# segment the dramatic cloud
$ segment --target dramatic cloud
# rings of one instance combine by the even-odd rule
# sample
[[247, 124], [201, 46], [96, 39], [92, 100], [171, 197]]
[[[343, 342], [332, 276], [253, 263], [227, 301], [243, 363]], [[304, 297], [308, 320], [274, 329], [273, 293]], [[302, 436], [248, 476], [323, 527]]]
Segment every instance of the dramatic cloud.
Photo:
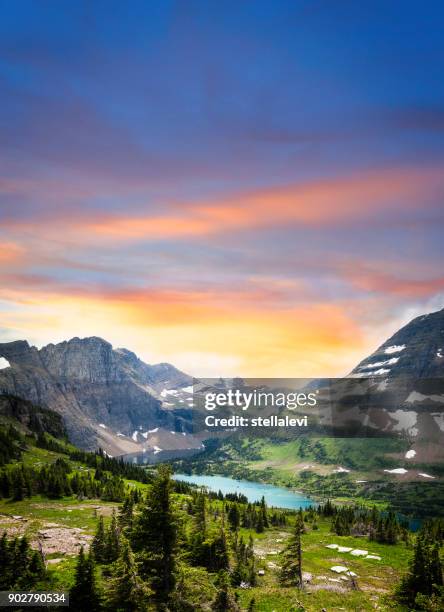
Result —
[[310, 8], [285, 0], [279, 3], [237, 4], [234, 11], [220, 4], [209, 10], [206, 3], [159, 5], [138, 3], [106, 11], [95, 2], [85, 11], [79, 6], [11, 3], [0, 24], [2, 104], [0, 110], [0, 340], [26, 338], [39, 344], [75, 336], [98, 335], [133, 349], [152, 362], [169, 360], [192, 373], [210, 375], [343, 375], [411, 314], [443, 306], [444, 144], [443, 138], [442, 39], [439, 19], [411, 4], [389, 6], [322, 3]]

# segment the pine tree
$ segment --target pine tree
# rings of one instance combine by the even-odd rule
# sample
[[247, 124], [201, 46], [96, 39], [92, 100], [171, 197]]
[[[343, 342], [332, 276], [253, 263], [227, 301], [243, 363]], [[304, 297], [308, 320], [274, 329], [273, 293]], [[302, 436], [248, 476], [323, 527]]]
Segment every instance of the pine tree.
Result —
[[175, 586], [175, 556], [177, 548], [177, 527], [170, 496], [171, 492], [171, 472], [167, 466], [160, 466], [157, 475], [147, 496], [147, 502], [141, 513], [135, 522], [132, 534], [132, 545], [139, 561], [143, 577], [149, 580], [158, 601], [163, 602], [167, 601]]
[[31, 558], [29, 565], [29, 572], [33, 580], [33, 582], [37, 582], [44, 579], [46, 575], [46, 570], [42, 555], [39, 551], [34, 551]]
[[106, 563], [106, 537], [103, 516], [100, 516], [98, 522], [96, 532], [93, 540], [91, 544], [91, 549], [97, 562], [102, 563]]
[[264, 525], [262, 513], [258, 513], [260, 514], [256, 517], [255, 529], [256, 533], [263, 533], [264, 531]]
[[410, 607], [414, 606], [418, 596], [427, 598], [435, 595], [435, 591], [439, 591], [443, 586], [442, 567], [439, 554], [439, 548], [437, 544], [433, 546], [428, 545], [423, 533], [417, 536], [413, 557], [410, 563], [409, 571], [402, 579], [396, 590], [396, 597], [399, 602]]
[[15, 470], [12, 476], [12, 496], [14, 501], [19, 501], [23, 500], [24, 496], [25, 484], [22, 471], [20, 470]]
[[195, 518], [195, 528], [197, 532], [205, 536], [207, 527], [206, 504], [206, 498], [203, 493], [199, 493], [195, 500], [194, 514]]
[[301, 536], [304, 531], [304, 526], [302, 514], [298, 513], [293, 534], [290, 539], [282, 554], [283, 558], [280, 575], [280, 580], [282, 584], [286, 584], [298, 586], [298, 588], [302, 588], [303, 584], [302, 577], [302, 553]]
[[109, 608], [115, 612], [141, 612], [146, 610], [149, 599], [153, 592], [151, 590], [137, 574], [137, 569], [134, 555], [126, 538], [122, 538], [121, 548], [119, 557], [113, 566], [107, 601]]
[[212, 612], [238, 612], [240, 609], [234, 597], [230, 588], [228, 574], [225, 570], [218, 573], [218, 589], [215, 600], [212, 605]]
[[443, 587], [443, 570], [442, 565], [440, 559], [439, 548], [439, 544], [435, 543], [431, 550], [430, 555], [429, 569], [430, 571], [430, 580], [433, 585], [439, 587]]
[[240, 516], [238, 507], [239, 506], [235, 503], [230, 506], [230, 507], [227, 514], [228, 522], [230, 526], [232, 531], [236, 531], [239, 527], [240, 523]]
[[120, 528], [119, 528], [115, 511], [113, 511], [111, 522], [109, 527], [106, 533], [105, 544], [105, 557], [107, 563], [111, 563], [115, 561], [118, 557], [120, 552]]
[[119, 512], [119, 516], [118, 520], [120, 527], [124, 530], [131, 530], [133, 525], [134, 511], [134, 499], [132, 495], [128, 495], [125, 499], [123, 504]]
[[81, 547], [78, 557], [76, 569], [75, 582], [70, 592], [70, 607], [77, 612], [99, 612], [101, 608], [100, 596], [98, 591], [94, 559], [92, 554], [86, 556], [83, 547]]
[[264, 528], [268, 528], [269, 524], [267, 514], [267, 509], [264, 496], [262, 496], [261, 501], [260, 507], [260, 511], [262, 516], [262, 521]]

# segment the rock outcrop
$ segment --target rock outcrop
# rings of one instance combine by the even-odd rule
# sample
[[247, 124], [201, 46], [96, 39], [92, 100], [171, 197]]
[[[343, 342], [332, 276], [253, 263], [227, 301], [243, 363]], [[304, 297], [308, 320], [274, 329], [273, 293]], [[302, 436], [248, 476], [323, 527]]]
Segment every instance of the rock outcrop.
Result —
[[86, 449], [94, 449], [101, 446], [114, 454], [138, 451], [140, 447], [132, 436], [136, 430], [145, 431], [158, 427], [165, 427], [171, 430], [186, 431], [191, 412], [184, 406], [176, 410], [163, 407], [161, 394], [164, 389], [183, 387], [192, 383], [192, 379], [169, 364], [147, 365], [133, 353], [124, 349], [113, 349], [112, 345], [101, 338], [91, 337], [83, 339], [76, 338], [59, 344], [50, 344], [39, 350], [23, 341], [0, 344], [0, 356], [7, 360], [11, 366], [0, 370], [0, 393], [14, 395], [51, 409], [62, 415], [70, 439], [77, 445]]

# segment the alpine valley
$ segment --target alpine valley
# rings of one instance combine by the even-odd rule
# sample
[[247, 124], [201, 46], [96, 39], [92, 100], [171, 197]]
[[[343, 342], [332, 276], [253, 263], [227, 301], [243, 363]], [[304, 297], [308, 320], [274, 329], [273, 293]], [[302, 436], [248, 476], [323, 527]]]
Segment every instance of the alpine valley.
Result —
[[[358, 365], [341, 383], [348, 392], [338, 415], [359, 425], [352, 435], [341, 435], [347, 430], [322, 423], [309, 435], [288, 436], [286, 431], [250, 436], [237, 431], [211, 434], [195, 425], [199, 410], [193, 390], [205, 384], [167, 364], [147, 365], [126, 349], [116, 349], [100, 338], [75, 339], [38, 349], [21, 340], [0, 345], [0, 525], [0, 591], [69, 592], [71, 609], [81, 612], [193, 612], [248, 612], [414, 610], [437, 612], [444, 607], [442, 561], [444, 537], [443, 437], [444, 423], [444, 310], [414, 319]], [[190, 484], [196, 474], [228, 476], [302, 491], [301, 509], [274, 507], [264, 499], [248, 500], [240, 482], [232, 492], [213, 491]], [[116, 455], [147, 456], [147, 465], [137, 465]], [[357, 400], [356, 391], [362, 383], [369, 393]], [[171, 469], [183, 476], [173, 480]], [[148, 464], [162, 458], [158, 467]]]

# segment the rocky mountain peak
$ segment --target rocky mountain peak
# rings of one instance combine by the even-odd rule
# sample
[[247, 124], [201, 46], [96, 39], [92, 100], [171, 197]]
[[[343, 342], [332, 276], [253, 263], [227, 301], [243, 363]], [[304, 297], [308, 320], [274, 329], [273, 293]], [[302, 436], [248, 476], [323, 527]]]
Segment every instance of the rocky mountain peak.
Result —
[[353, 374], [358, 374], [364, 376], [382, 376], [386, 377], [407, 376], [414, 378], [427, 378], [442, 377], [444, 373], [444, 309], [436, 312], [417, 317], [404, 326], [380, 346], [375, 352], [365, 359], [353, 370]]
[[23, 341], [0, 344], [0, 357], [4, 357], [12, 366], [0, 370], [0, 393], [13, 394], [53, 410], [62, 415], [72, 441], [84, 448], [104, 447], [113, 451], [130, 452], [137, 449], [135, 431], [146, 431], [161, 425], [173, 430], [177, 427], [181, 430], [180, 420], [187, 419], [187, 408], [184, 402], [179, 417], [171, 407], [171, 400], [165, 410], [163, 389], [189, 385], [192, 379], [169, 364], [158, 366], [147, 365], [128, 349], [114, 349], [110, 343], [98, 337], [76, 338], [70, 340], [48, 345], [39, 350]]

